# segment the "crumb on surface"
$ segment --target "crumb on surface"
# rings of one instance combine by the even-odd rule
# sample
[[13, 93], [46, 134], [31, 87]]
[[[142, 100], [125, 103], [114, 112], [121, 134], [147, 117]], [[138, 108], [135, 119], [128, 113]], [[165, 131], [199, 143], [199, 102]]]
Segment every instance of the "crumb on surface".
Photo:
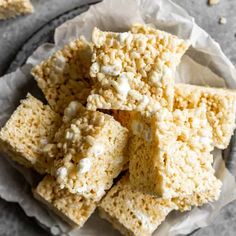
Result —
[[221, 16], [219, 19], [219, 24], [224, 25], [227, 23], [227, 19], [225, 17]]
[[212, 6], [218, 4], [219, 4], [220, 0], [208, 0], [208, 5]]

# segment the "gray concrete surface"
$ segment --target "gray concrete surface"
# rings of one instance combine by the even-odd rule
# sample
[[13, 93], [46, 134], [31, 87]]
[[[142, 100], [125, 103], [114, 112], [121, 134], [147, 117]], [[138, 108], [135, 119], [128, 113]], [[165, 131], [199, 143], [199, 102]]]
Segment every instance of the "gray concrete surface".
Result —
[[[32, 0], [36, 10], [35, 14], [29, 16], [17, 18], [17, 20], [11, 20], [4, 22], [0, 22], [0, 75], [2, 75], [21, 46], [28, 37], [42, 25], [61, 13], [88, 1], [84, 0]], [[219, 5], [210, 7], [206, 4], [207, 0], [173, 0], [178, 4], [185, 8], [189, 13], [190, 15], [194, 16], [197, 23], [203, 28], [218, 42], [219, 42], [224, 51], [234, 64], [236, 64], [236, 0], [221, 0]], [[45, 236], [49, 234], [40, 228], [33, 220], [26, 217], [18, 205], [7, 203], [0, 199], [0, 236]], [[236, 236], [236, 202], [233, 202], [223, 209], [219, 216], [215, 219], [214, 224], [198, 231], [193, 234], [195, 236]], [[219, 16], [223, 16], [227, 18], [227, 24], [223, 25], [218, 24]]]

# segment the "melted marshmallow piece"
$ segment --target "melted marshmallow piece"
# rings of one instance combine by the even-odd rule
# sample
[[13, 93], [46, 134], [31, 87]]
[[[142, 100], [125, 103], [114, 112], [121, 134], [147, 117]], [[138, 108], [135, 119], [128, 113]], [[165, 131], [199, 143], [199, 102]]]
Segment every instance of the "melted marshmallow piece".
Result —
[[102, 186], [98, 189], [97, 194], [100, 198], [105, 195], [105, 191], [104, 188], [106, 187]]
[[78, 170], [79, 174], [85, 173], [89, 171], [92, 165], [91, 159], [87, 158], [82, 158], [84, 159], [81, 159], [78, 166]]
[[213, 141], [212, 138], [212, 133], [207, 130], [202, 130], [200, 134], [201, 135], [198, 141], [204, 145], [206, 146], [211, 145]]
[[82, 106], [79, 102], [75, 101], [74, 101], [70, 102], [70, 103], [64, 111], [63, 121], [66, 122], [67, 122], [74, 118], [78, 111], [78, 109], [82, 107]]
[[165, 67], [163, 72], [165, 77], [173, 77], [173, 70], [169, 68]]
[[90, 68], [91, 72], [91, 73], [96, 74], [100, 71], [100, 65], [96, 62], [94, 62], [91, 66]]
[[196, 119], [193, 119], [192, 123], [192, 127], [195, 128], [199, 128], [200, 126], [200, 120], [198, 118], [194, 118]]
[[99, 156], [99, 155], [103, 154], [105, 149], [104, 144], [97, 142], [99, 143], [95, 143], [91, 149], [91, 151], [95, 156]]
[[65, 57], [64, 57], [61, 55], [57, 57], [55, 61], [54, 59], [54, 65], [53, 63], [54, 69], [55, 71], [59, 72], [63, 71], [66, 63], [66, 61]]
[[137, 218], [141, 221], [144, 227], [145, 227], [150, 231], [154, 231], [156, 228], [156, 224], [152, 224], [150, 218], [151, 217], [145, 214], [139, 210], [136, 211], [133, 211], [133, 212]]
[[126, 98], [128, 94], [131, 89], [130, 85], [129, 84], [129, 79], [133, 79], [134, 75], [132, 72], [122, 72], [118, 78], [117, 81], [111, 81], [111, 85], [116, 89], [122, 99], [126, 99]]
[[[212, 133], [207, 130], [202, 130], [201, 132], [202, 136], [207, 137], [212, 137]], [[205, 122], [204, 121], [204, 123], [205, 123]]]
[[106, 65], [101, 67], [101, 72], [105, 74], [113, 76], [117, 76], [121, 73], [122, 67], [122, 61], [120, 59], [116, 59], [118, 60], [115, 60], [114, 64], [110, 65]]
[[144, 110], [145, 107], [149, 104], [150, 100], [148, 96], [144, 95], [143, 96], [141, 102], [140, 100], [139, 108], [140, 110]]
[[126, 98], [131, 88], [130, 89], [129, 80], [127, 74], [128, 73], [122, 73], [119, 77], [117, 81], [117, 86], [116, 88], [119, 94], [123, 96], [122, 97]]
[[86, 186], [82, 186], [84, 187], [77, 187], [77, 191], [75, 191], [79, 194], [83, 194], [88, 192], [91, 190]]
[[151, 142], [152, 140], [152, 131], [150, 127], [142, 123], [141, 121], [137, 120], [133, 119], [135, 120], [132, 120], [131, 125], [131, 130], [133, 134], [143, 138], [144, 139], [148, 142]]
[[199, 141], [203, 144], [205, 145], [209, 145], [212, 144], [212, 139], [208, 137], [200, 137]]
[[[171, 114], [168, 110], [164, 108], [165, 109], [161, 109], [163, 110], [158, 114], [157, 119], [157, 121], [161, 122], [167, 120], [171, 120], [172, 118]], [[176, 113], [179, 111], [175, 111]]]
[[72, 132], [68, 131], [67, 131], [65, 135], [66, 140], [72, 140], [74, 136], [74, 134]]
[[59, 179], [65, 179], [63, 178], [67, 177], [68, 172], [66, 167], [61, 167], [58, 169], [57, 170], [56, 174]]
[[132, 34], [129, 32], [123, 32], [125, 33], [121, 33], [118, 35], [118, 39], [122, 46], [123, 45], [124, 45], [126, 42], [128, 46], [131, 42], [133, 38]]
[[43, 138], [40, 140], [40, 144], [43, 146], [48, 144], [48, 139], [47, 138]]
[[153, 71], [150, 76], [150, 81], [153, 85], [158, 86], [161, 81], [162, 78], [160, 73], [158, 73], [155, 71]]

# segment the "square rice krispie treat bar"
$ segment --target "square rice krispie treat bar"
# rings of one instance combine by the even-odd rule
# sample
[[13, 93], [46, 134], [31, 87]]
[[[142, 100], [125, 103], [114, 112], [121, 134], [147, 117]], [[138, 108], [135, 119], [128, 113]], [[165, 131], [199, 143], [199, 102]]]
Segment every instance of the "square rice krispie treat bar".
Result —
[[133, 186], [138, 188], [142, 191], [160, 196], [164, 198], [183, 197], [204, 192], [212, 186], [217, 185], [221, 185], [220, 181], [216, 179], [212, 165], [213, 161], [213, 156], [210, 152], [213, 150], [212, 129], [208, 123], [206, 117], [206, 109], [203, 105], [198, 108], [194, 109], [176, 110], [172, 113], [165, 109], [151, 117], [146, 117], [138, 114], [132, 119], [131, 128], [134, 135], [131, 138], [129, 144], [130, 164], [129, 162], [130, 179]]
[[8, 121], [5, 125], [0, 132], [0, 148], [10, 157], [15, 161], [29, 168], [33, 167], [34, 168], [41, 173], [45, 173], [47, 167], [47, 163], [45, 163], [43, 152], [45, 145], [49, 143], [54, 136], [60, 124], [61, 119], [59, 115], [53, 111], [51, 109], [48, 105], [43, 105], [43, 103], [32, 96], [28, 94], [26, 99], [22, 100], [21, 103]]
[[23, 15], [27, 14], [32, 13], [34, 9], [29, 0], [0, 0], [0, 20], [4, 20], [10, 18], [15, 17], [19, 15]]
[[201, 206], [206, 203], [217, 200], [220, 194], [220, 186], [217, 184], [211, 187], [204, 192], [199, 194], [195, 194], [182, 198], [165, 199], [144, 193], [132, 187], [130, 183], [129, 177], [127, 174], [118, 181], [101, 201], [98, 207], [100, 216], [108, 221], [124, 235], [147, 236], [152, 234], [166, 217], [172, 210], [178, 210], [183, 211], [190, 210], [192, 206]]
[[[217, 88], [213, 88], [186, 84], [176, 84], [175, 89], [174, 110], [177, 109], [183, 110], [184, 109], [192, 109], [197, 108], [203, 104], [206, 106], [206, 111], [207, 119], [213, 130], [213, 145], [218, 148], [225, 149], [229, 145], [230, 139], [233, 134], [235, 128], [236, 108], [236, 92], [229, 90]], [[112, 113], [115, 119], [119, 121], [123, 126], [128, 128], [130, 119], [133, 112], [129, 111], [114, 110]]]
[[82, 227], [87, 220], [96, 208], [96, 204], [94, 202], [79, 195], [70, 193], [67, 189], [60, 189], [60, 188], [56, 180], [51, 176], [47, 175], [38, 185], [33, 191], [34, 197], [46, 205], [49, 209], [54, 211], [58, 215], [67, 222], [73, 226]]
[[89, 111], [77, 102], [71, 102], [69, 106], [65, 109], [65, 114], [63, 118], [64, 123], [56, 135], [54, 144], [48, 144], [47, 153], [52, 156], [57, 156], [52, 173], [56, 178], [62, 188], [64, 187], [68, 188], [70, 192], [79, 194], [87, 198], [91, 198], [95, 201], [99, 201], [105, 193], [105, 190], [109, 189], [112, 185], [113, 179], [119, 175], [127, 161], [126, 147], [128, 138], [128, 133], [127, 129], [121, 126], [119, 122], [115, 121], [112, 116], [96, 111]]
[[233, 133], [235, 128], [236, 108], [236, 92], [224, 89], [204, 87], [185, 84], [176, 84], [175, 89], [175, 95], [174, 108], [177, 109], [195, 108], [200, 106], [203, 102], [206, 105], [207, 113], [206, 113], [208, 121], [213, 129], [213, 138], [214, 146], [221, 149], [225, 149], [229, 145], [230, 139]]
[[83, 104], [86, 104], [87, 98], [90, 92], [91, 87], [90, 83], [91, 83], [89, 76], [89, 70], [91, 63], [92, 50], [92, 46], [82, 37], [81, 38], [70, 43], [60, 50], [58, 51], [49, 58], [33, 68], [32, 73], [36, 80], [39, 86], [42, 90], [48, 102], [52, 109], [58, 112], [63, 114], [65, 108], [71, 101], [76, 100]]
[[129, 110], [154, 112], [158, 110], [163, 106], [171, 110], [173, 105], [175, 68], [179, 63], [182, 56], [189, 46], [189, 43], [170, 34], [156, 30], [156, 34], [134, 34], [130, 32], [121, 33], [103, 32], [96, 28], [93, 31], [92, 39], [94, 46], [94, 50], [92, 58], [92, 64], [90, 70], [91, 77], [95, 78], [95, 83], [92, 91], [87, 101], [87, 107], [92, 110], [101, 109], [110, 109]]
[[126, 175], [118, 182], [117, 182], [102, 200], [99, 205], [99, 213], [101, 217], [107, 220], [112, 224], [114, 228], [118, 229], [123, 235], [146, 236], [150, 236], [157, 228], [166, 217], [172, 210], [177, 209], [175, 203], [168, 199], [157, 198], [154, 196], [140, 192], [132, 187], [130, 183], [128, 175]]

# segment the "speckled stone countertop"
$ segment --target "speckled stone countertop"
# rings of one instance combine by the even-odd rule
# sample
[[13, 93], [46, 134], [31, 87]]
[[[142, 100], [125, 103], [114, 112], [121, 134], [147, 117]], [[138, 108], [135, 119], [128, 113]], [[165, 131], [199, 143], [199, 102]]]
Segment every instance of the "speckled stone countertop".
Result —
[[[24, 17], [20, 17], [15, 20], [9, 20], [4, 22], [0, 22], [0, 75], [3, 75], [10, 63], [14, 58], [17, 52], [28, 37], [44, 24], [62, 13], [82, 4], [89, 2], [89, 0], [31, 0], [35, 8], [35, 14]], [[221, 0], [219, 5], [209, 7], [207, 4], [207, 0], [172, 0], [187, 10], [191, 16], [195, 17], [196, 22], [212, 36], [221, 46], [223, 50], [233, 63], [236, 64], [236, 0]], [[0, 236], [46, 236], [51, 234], [46, 232], [33, 220], [25, 216], [25, 214], [17, 204], [8, 203], [0, 199]], [[225, 207], [217, 217], [212, 225], [193, 233], [194, 236], [236, 236], [236, 201]], [[227, 23], [223, 25], [218, 24], [220, 16], [227, 18]]]

